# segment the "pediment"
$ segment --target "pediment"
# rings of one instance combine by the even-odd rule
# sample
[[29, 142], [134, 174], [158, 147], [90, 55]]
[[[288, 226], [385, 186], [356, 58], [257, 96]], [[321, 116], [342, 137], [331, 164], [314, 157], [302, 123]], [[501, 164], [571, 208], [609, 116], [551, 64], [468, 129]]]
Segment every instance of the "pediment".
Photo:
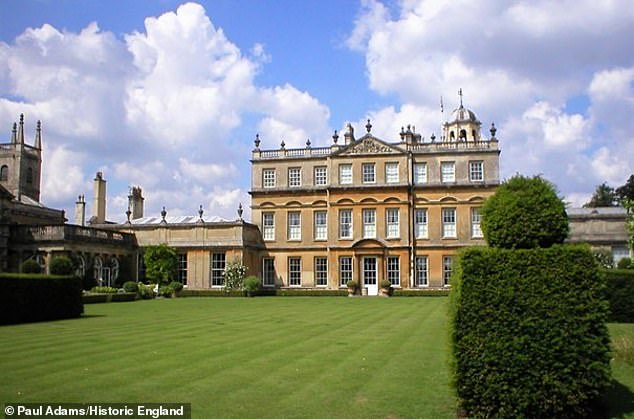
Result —
[[341, 156], [351, 155], [384, 154], [402, 154], [403, 151], [368, 134], [353, 142], [342, 149], [338, 154]]

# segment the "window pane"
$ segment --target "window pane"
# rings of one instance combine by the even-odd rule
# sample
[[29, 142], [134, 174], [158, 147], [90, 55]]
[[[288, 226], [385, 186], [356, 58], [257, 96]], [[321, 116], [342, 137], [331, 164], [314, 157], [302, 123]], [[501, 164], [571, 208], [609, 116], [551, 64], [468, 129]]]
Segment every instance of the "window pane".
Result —
[[275, 187], [275, 169], [264, 169], [263, 172], [263, 187], [266, 188], [270, 188]]
[[481, 217], [480, 208], [472, 208], [471, 211], [471, 231], [472, 237], [476, 238], [480, 238], [484, 236], [483, 235], [481, 229]]
[[399, 209], [386, 209], [387, 223], [387, 238], [394, 238], [399, 237], [400, 233], [399, 224]]
[[275, 236], [274, 213], [270, 212], [262, 213], [263, 236], [264, 240], [275, 240]]
[[420, 287], [428, 286], [428, 256], [421, 256], [416, 258], [416, 285]]
[[455, 166], [454, 162], [442, 162], [441, 165], [441, 176], [442, 182], [455, 182]]
[[452, 264], [453, 260], [451, 256], [444, 256], [443, 259], [443, 286], [448, 286], [450, 281], [452, 270]]
[[299, 168], [289, 168], [288, 171], [288, 178], [289, 186], [292, 187], [296, 187], [301, 186], [301, 169]]
[[399, 181], [398, 163], [386, 163], [385, 169], [386, 171], [386, 182], [389, 183], [398, 183]]
[[343, 256], [339, 258], [339, 286], [346, 286], [347, 282], [352, 279], [352, 258], [347, 256]]
[[363, 179], [363, 183], [374, 183], [375, 181], [375, 167], [374, 163], [365, 163], [362, 165]]
[[442, 211], [442, 215], [443, 237], [446, 238], [456, 238], [456, 212], [455, 208], [444, 208]]
[[211, 286], [223, 286], [224, 284], [225, 257], [225, 253], [213, 253], [211, 260]]
[[301, 286], [301, 258], [291, 257], [293, 258], [289, 258], [289, 286]]
[[324, 166], [319, 166], [314, 168], [314, 184], [317, 186], [323, 186], [327, 184], [327, 168]]
[[425, 163], [416, 163], [414, 166], [414, 183], [417, 184], [422, 184], [427, 183], [427, 164]]
[[352, 210], [340, 210], [339, 214], [340, 222], [339, 230], [340, 232], [340, 238], [352, 238]]
[[327, 239], [327, 216], [326, 211], [316, 211], [314, 214], [314, 238], [317, 240], [323, 240]]
[[301, 218], [299, 212], [288, 212], [288, 240], [301, 240]]
[[180, 253], [182, 254], [178, 254], [178, 281], [182, 283], [183, 285], [187, 285], [187, 254], [185, 253]]
[[470, 162], [469, 164], [469, 168], [470, 180], [473, 181], [483, 181], [483, 162], [479, 161], [475, 161], [477, 162]]
[[274, 286], [276, 277], [274, 265], [274, 258], [263, 258], [263, 271], [262, 275], [263, 281], [263, 286]]
[[315, 286], [327, 286], [327, 258], [323, 257], [315, 257]]
[[428, 236], [427, 209], [419, 209], [415, 211], [415, 230], [416, 238], [427, 238]]
[[376, 209], [363, 209], [363, 238], [376, 238]]
[[341, 164], [339, 167], [339, 183], [342, 184], [352, 184], [352, 165], [348, 164]]
[[388, 279], [393, 286], [400, 286], [400, 262], [399, 257], [388, 257], [388, 266], [387, 271]]

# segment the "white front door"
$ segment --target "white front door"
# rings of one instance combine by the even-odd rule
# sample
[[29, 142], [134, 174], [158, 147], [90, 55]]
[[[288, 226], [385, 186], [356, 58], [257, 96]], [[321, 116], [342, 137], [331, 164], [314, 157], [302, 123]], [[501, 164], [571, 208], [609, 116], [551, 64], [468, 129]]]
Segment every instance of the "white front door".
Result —
[[377, 277], [377, 257], [363, 257], [363, 285], [368, 291], [368, 295], [372, 295], [376, 296], [378, 294]]

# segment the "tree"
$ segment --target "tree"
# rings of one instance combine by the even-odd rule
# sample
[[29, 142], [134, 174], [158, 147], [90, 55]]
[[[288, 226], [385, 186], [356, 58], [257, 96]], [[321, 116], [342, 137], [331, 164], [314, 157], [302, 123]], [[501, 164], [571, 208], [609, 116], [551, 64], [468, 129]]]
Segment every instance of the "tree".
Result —
[[588, 208], [605, 207], [618, 206], [618, 199], [616, 191], [605, 182], [596, 187], [595, 191], [592, 196], [591, 200], [584, 205], [584, 207]]
[[622, 203], [627, 200], [634, 202], [634, 173], [629, 178], [625, 184], [617, 188], [615, 192], [618, 200]]
[[629, 243], [631, 249], [634, 250], [634, 200], [627, 199], [622, 202], [623, 207], [627, 210], [626, 228], [628, 232], [630, 238]]
[[65, 256], [58, 256], [53, 258], [50, 265], [50, 273], [54, 275], [69, 275], [73, 274], [74, 270], [73, 263], [69, 257]]
[[503, 183], [494, 194], [485, 203], [482, 210], [482, 228], [485, 238], [490, 246], [495, 247], [520, 249], [524, 248], [547, 247], [563, 242], [567, 237], [569, 229], [568, 219], [565, 209], [565, 204], [562, 199], [558, 197], [557, 192], [553, 184], [539, 176], [527, 177], [516, 175]]
[[175, 249], [164, 244], [153, 246], [148, 246], [145, 250], [144, 257], [144, 261], [146, 269], [146, 277], [152, 281], [161, 284], [167, 284], [175, 278], [178, 264], [178, 258]]

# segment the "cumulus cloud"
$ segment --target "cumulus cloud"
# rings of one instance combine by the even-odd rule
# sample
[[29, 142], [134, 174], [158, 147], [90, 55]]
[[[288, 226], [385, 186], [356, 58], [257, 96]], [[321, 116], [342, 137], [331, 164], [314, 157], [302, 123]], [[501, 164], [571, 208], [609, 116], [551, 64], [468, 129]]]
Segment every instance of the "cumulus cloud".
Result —
[[299, 145], [308, 138], [317, 138], [328, 132], [329, 109], [311, 95], [288, 84], [277, 86], [260, 86], [254, 81], [256, 75], [271, 58], [261, 43], [255, 43], [245, 54], [214, 24], [201, 5], [187, 2], [173, 11], [144, 19], [144, 29], [120, 36], [101, 30], [95, 21], [77, 33], [47, 25], [27, 29], [10, 44], [0, 42], [0, 85], [6, 94], [0, 94], [0, 125], [9, 128], [19, 113], [25, 112], [28, 118], [41, 119], [44, 124], [45, 197], [53, 197], [48, 204], [70, 210], [77, 194], [90, 192], [92, 175], [100, 167], [108, 181], [108, 218], [121, 221], [126, 208], [128, 185], [139, 185], [144, 189], [146, 214], [157, 214], [163, 205], [171, 208], [170, 213], [194, 214], [202, 203], [208, 215], [234, 216], [239, 200], [249, 203], [246, 191], [249, 176], [237, 176], [249, 170], [247, 156], [251, 139], [234, 138], [236, 130], [246, 117], [261, 128], [264, 136]]
[[[465, 105], [475, 111], [486, 127], [494, 120], [499, 129], [503, 179], [517, 172], [546, 175], [576, 202], [597, 184], [607, 180], [617, 186], [634, 170], [634, 148], [632, 144], [634, 93], [633, 46], [626, 39], [634, 38], [634, 11], [626, 0], [598, 3], [590, 0], [554, 2], [543, 0], [532, 2], [489, 1], [482, 3], [442, 0], [405, 0], [397, 6], [398, 10], [390, 15], [386, 6], [377, 0], [367, 0], [362, 3], [361, 12], [347, 40], [347, 47], [364, 54], [369, 87], [383, 96], [398, 95], [402, 105], [374, 109], [370, 113], [394, 130], [397, 120], [406, 117], [417, 124], [421, 134], [436, 131], [437, 105], [442, 94], [446, 109], [456, 106], [459, 98], [453, 93], [463, 88]], [[567, 105], [583, 97], [590, 106], [584, 109], [569, 109]]]

